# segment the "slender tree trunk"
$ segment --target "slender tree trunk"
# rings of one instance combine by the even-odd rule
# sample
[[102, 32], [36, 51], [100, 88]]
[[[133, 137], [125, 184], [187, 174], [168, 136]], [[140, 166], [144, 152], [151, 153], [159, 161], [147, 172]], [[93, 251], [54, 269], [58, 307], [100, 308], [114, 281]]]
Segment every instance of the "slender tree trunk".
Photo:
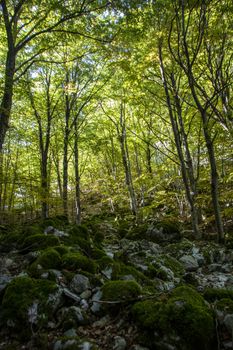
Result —
[[160, 67], [163, 84], [166, 97], [166, 101], [168, 109], [174, 137], [178, 155], [180, 162], [180, 167], [185, 189], [187, 201], [189, 202], [193, 230], [196, 236], [199, 236], [198, 219], [198, 215], [197, 211], [195, 207], [194, 199], [190, 187], [188, 175], [186, 169], [186, 165], [180, 138], [178, 125], [173, 110], [170, 94], [167, 81], [166, 74], [163, 62], [162, 51], [161, 43], [159, 46], [159, 51]]
[[41, 204], [41, 214], [43, 219], [45, 219], [49, 216], [48, 195], [49, 191], [48, 178], [48, 174], [47, 170], [48, 166], [48, 155], [45, 153], [44, 153], [40, 156], [42, 156], [41, 161], [42, 159], [41, 170], [41, 193], [42, 197]]
[[63, 189], [62, 193], [63, 203], [63, 212], [65, 216], [68, 216], [68, 150], [69, 130], [69, 123], [70, 113], [68, 96], [67, 95], [65, 96], [66, 100], [66, 104], [65, 123], [64, 142], [63, 145]]
[[75, 220], [76, 218], [76, 223], [79, 224], [81, 223], [81, 200], [80, 196], [81, 192], [80, 191], [80, 183], [79, 164], [79, 150], [78, 135], [77, 120], [75, 120], [74, 127], [75, 127], [74, 142], [74, 158], [75, 178], [75, 197], [76, 211]]
[[132, 213], [136, 216], [137, 214], [137, 208], [136, 197], [133, 185], [132, 177], [130, 160], [129, 159], [127, 141], [126, 135], [125, 120], [123, 103], [121, 103], [120, 120], [120, 125], [121, 129], [119, 135], [119, 140], [120, 142], [122, 159], [125, 172], [125, 176], [126, 184], [128, 188], [130, 199], [130, 204]]

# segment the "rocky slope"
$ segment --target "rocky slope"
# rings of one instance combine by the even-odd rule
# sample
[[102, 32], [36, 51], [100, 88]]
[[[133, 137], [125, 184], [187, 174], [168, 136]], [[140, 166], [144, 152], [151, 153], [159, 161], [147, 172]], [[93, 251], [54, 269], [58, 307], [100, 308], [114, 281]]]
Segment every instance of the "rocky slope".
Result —
[[232, 349], [233, 319], [233, 251], [230, 243], [227, 248], [211, 242], [194, 240], [186, 234], [186, 238], [174, 227], [169, 229], [155, 225], [134, 225], [128, 230], [110, 220], [101, 221], [80, 226], [69, 226], [62, 217], [41, 223], [26, 225], [20, 230], [1, 227], [0, 290], [0, 349], [48, 349], [55, 350], [90, 349], [137, 350], [156, 349], [160, 350]]

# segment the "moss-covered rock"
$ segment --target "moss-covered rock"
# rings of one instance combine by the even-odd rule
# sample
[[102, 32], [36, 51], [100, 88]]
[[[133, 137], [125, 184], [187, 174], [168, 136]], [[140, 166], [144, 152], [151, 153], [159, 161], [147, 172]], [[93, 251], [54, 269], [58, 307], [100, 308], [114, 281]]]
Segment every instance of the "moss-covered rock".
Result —
[[[158, 300], [148, 300], [136, 303], [131, 310], [134, 318], [138, 323], [150, 336], [148, 339], [151, 339], [149, 346], [156, 346], [161, 339], [166, 337], [168, 342], [177, 346], [178, 349], [187, 350], [193, 350], [200, 349], [207, 350], [214, 349], [214, 338], [215, 330], [213, 317], [212, 313], [205, 303], [204, 299], [194, 290], [189, 287], [182, 286], [174, 289], [169, 298], [162, 301]], [[155, 331], [159, 333], [158, 340], [153, 335]], [[174, 339], [177, 339], [177, 345], [176, 343]]]
[[135, 280], [141, 284], [142, 284], [147, 281], [147, 277], [141, 272], [139, 271], [134, 267], [130, 265], [127, 265], [122, 262], [116, 261], [118, 262], [114, 262], [114, 263], [112, 266], [113, 271], [112, 272], [112, 280], [117, 280], [122, 279], [126, 276], [132, 275], [135, 279]]
[[63, 255], [68, 253], [69, 252], [69, 248], [67, 246], [63, 245], [57, 245], [59, 246], [54, 246], [53, 249], [54, 249], [58, 252], [60, 256], [64, 256]]
[[228, 298], [224, 298], [219, 300], [215, 303], [215, 309], [221, 311], [225, 312], [223, 313], [233, 314], [233, 300]]
[[87, 257], [80, 253], [68, 253], [62, 256], [62, 264], [63, 268], [73, 271], [83, 270], [91, 273], [95, 273], [97, 266], [95, 262], [91, 259], [87, 258]]
[[224, 289], [210, 288], [206, 288], [204, 292], [203, 296], [207, 301], [212, 302], [217, 301], [215, 300], [225, 299], [229, 299], [233, 300], [233, 292], [232, 290]]
[[183, 266], [179, 261], [167, 254], [168, 255], [160, 255], [148, 265], [148, 268], [147, 275], [151, 277], [156, 277], [165, 281], [173, 280], [175, 278], [180, 278], [184, 275], [185, 271]]
[[95, 259], [96, 260], [103, 258], [107, 256], [104, 250], [96, 247], [95, 247], [91, 249], [91, 258]]
[[60, 255], [55, 249], [51, 248], [50, 248], [46, 250], [38, 257], [37, 261], [43, 268], [47, 269], [60, 268], [61, 264], [61, 259]]
[[130, 300], [138, 297], [141, 293], [141, 288], [139, 284], [137, 282], [133, 281], [109, 281], [103, 285], [102, 290], [103, 295], [102, 298], [103, 300], [112, 301], [119, 301]]
[[44, 249], [50, 247], [56, 246], [60, 244], [59, 238], [53, 235], [38, 234], [34, 234], [36, 235], [32, 235], [27, 237], [26, 236], [22, 244], [22, 246], [21, 248], [25, 251], [32, 251]]
[[31, 327], [35, 328], [44, 327], [54, 310], [54, 301], [51, 295], [55, 295], [58, 291], [56, 284], [46, 280], [38, 280], [27, 277], [17, 277], [8, 285], [4, 294], [2, 302], [2, 318], [8, 326], [15, 328], [26, 335], [30, 334]]

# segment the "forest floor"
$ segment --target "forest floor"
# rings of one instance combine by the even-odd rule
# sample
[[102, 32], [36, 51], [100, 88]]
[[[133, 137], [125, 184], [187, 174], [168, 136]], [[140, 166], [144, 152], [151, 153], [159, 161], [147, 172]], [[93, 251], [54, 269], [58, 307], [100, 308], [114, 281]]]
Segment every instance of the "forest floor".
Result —
[[167, 221], [136, 224], [126, 220], [118, 222], [112, 217], [91, 219], [82, 225], [70, 225], [61, 217], [26, 224], [21, 227], [2, 226], [0, 240], [0, 350], [29, 349], [71, 350], [75, 349], [142, 350], [151, 349], [166, 350], [213, 350], [233, 349], [233, 251], [230, 238], [225, 246], [211, 241], [195, 240], [191, 231], [182, 231], [175, 222]]

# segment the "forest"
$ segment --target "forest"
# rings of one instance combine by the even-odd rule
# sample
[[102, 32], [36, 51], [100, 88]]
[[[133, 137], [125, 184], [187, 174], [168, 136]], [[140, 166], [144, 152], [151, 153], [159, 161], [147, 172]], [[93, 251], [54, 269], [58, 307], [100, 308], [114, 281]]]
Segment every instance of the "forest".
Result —
[[0, 349], [101, 350], [221, 350], [233, 348], [233, 94], [233, 4], [230, 0], [0, 0], [0, 277]]

